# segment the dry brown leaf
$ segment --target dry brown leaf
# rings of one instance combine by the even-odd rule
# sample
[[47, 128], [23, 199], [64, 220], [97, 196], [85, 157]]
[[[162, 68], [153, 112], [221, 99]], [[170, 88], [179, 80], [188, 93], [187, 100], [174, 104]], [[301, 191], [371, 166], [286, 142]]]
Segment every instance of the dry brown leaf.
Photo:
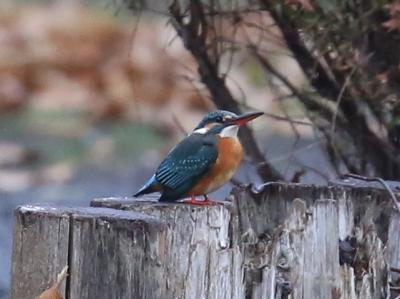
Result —
[[63, 280], [66, 278], [67, 274], [68, 266], [65, 266], [62, 271], [58, 274], [56, 282], [50, 288], [46, 290], [34, 299], [63, 299], [63, 297], [59, 292], [59, 287]]
[[384, 6], [385, 8], [388, 12], [391, 17], [390, 18], [388, 21], [382, 23], [383, 27], [387, 28], [390, 30], [388, 31], [394, 30], [398, 30], [400, 27], [400, 20], [399, 16], [400, 10], [400, 1], [395, 1], [394, 3], [388, 4]]
[[396, 18], [391, 18], [391, 19], [383, 23], [382, 22], [383, 27], [385, 27], [389, 29], [389, 31], [394, 30], [398, 30], [400, 27], [400, 19]]
[[385, 5], [385, 7], [388, 11], [390, 15], [394, 16], [396, 13], [400, 12], [400, 1], [396, 1], [390, 4]]

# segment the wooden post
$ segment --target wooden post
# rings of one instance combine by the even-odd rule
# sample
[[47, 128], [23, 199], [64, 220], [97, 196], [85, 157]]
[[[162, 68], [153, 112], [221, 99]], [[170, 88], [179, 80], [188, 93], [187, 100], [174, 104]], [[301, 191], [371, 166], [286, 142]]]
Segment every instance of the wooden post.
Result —
[[[239, 230], [245, 237], [242, 241], [246, 252], [257, 247], [257, 252], [251, 255], [253, 267], [259, 274], [259, 283], [254, 284], [253, 280], [247, 279], [246, 291], [252, 294], [252, 298], [273, 298], [282, 285], [286, 292], [291, 291], [291, 298], [386, 298], [389, 293], [388, 278], [390, 274], [387, 261], [398, 254], [400, 247], [398, 241], [389, 252], [383, 250], [391, 237], [389, 233], [389, 224], [393, 216], [397, 218], [398, 212], [393, 211], [392, 203], [385, 191], [379, 189], [335, 186], [321, 187], [301, 185], [270, 184], [265, 186], [261, 192], [255, 193], [248, 189], [236, 191], [236, 202], [240, 213]], [[339, 240], [345, 240], [354, 238], [354, 253], [345, 264], [339, 265]], [[245, 277], [251, 277], [250, 273], [246, 270]]]
[[[241, 263], [240, 254], [237, 247], [233, 247], [230, 238], [230, 212], [226, 206], [205, 207], [182, 205], [173, 205], [141, 202], [137, 207], [137, 211], [120, 211], [116, 209], [94, 208], [70, 209], [60, 209], [24, 206], [16, 211], [16, 238], [21, 230], [25, 234], [14, 242], [12, 298], [29, 298], [33, 294], [39, 294], [51, 284], [62, 267], [68, 262], [70, 272], [67, 282], [66, 298], [141, 298], [145, 299], [178, 298], [240, 298], [242, 276], [238, 276]], [[49, 219], [57, 223], [65, 220], [66, 228], [62, 233]], [[51, 231], [40, 238], [41, 246], [37, 238], [42, 232], [38, 227]], [[59, 260], [52, 252], [65, 251], [63, 258]], [[53, 263], [57, 263], [60, 267], [47, 267]], [[24, 221], [28, 214], [31, 222]], [[56, 239], [63, 237], [64, 243]], [[25, 259], [30, 256], [29, 264]]]
[[93, 200], [92, 208], [74, 209], [58, 209], [31, 207], [23, 207], [17, 210], [14, 240], [12, 298], [27, 298], [40, 293], [52, 282], [66, 262], [69, 266], [69, 275], [66, 285], [66, 298], [108, 298], [196, 299], [291, 298], [384, 298], [398, 294], [395, 288], [389, 290], [389, 280], [396, 284], [399, 278], [389, 268], [400, 266], [400, 215], [393, 208], [386, 191], [375, 186], [339, 185], [323, 187], [272, 183], [255, 192], [248, 188], [236, 188], [231, 195], [232, 202], [221, 206], [193, 206], [114, 198]]
[[158, 260], [160, 256], [158, 250], [162, 246], [165, 226], [154, 218], [136, 213], [99, 208], [63, 209], [44, 207], [25, 206], [17, 209], [13, 249], [12, 278], [12, 289], [11, 298], [34, 298], [51, 285], [63, 267], [68, 263], [69, 273], [64, 293], [67, 298], [162, 298], [164, 289], [158, 287], [162, 266]]
[[165, 272], [162, 282], [167, 284], [170, 292], [167, 297], [152, 297], [156, 298], [186, 298], [190, 299], [205, 298], [238, 299], [243, 298], [243, 275], [241, 269], [243, 263], [237, 241], [233, 239], [233, 231], [234, 227], [231, 210], [232, 206], [228, 203], [224, 206], [198, 206], [179, 204], [166, 204], [133, 200], [109, 199], [93, 200], [92, 205], [132, 211], [143, 214], [152, 216], [158, 219], [167, 226], [164, 257], [163, 263]]
[[[15, 220], [13, 237], [12, 278], [11, 298], [33, 298], [52, 285], [58, 274], [68, 262], [69, 226], [69, 220], [62, 210], [37, 207], [32, 207], [26, 206], [17, 209], [15, 213]], [[65, 292], [65, 283], [63, 283], [60, 288]]]

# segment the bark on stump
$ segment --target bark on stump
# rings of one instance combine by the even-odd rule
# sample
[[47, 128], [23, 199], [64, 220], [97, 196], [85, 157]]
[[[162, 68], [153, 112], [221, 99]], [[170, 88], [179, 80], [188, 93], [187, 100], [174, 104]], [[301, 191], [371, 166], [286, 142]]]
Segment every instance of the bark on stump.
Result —
[[398, 285], [399, 275], [389, 269], [400, 267], [400, 214], [395, 210], [386, 191], [374, 184], [358, 186], [352, 183], [322, 187], [306, 185], [272, 183], [255, 192], [248, 188], [235, 188], [230, 198], [234, 202], [222, 206], [200, 207], [178, 204], [169, 204], [114, 198], [93, 200], [92, 208], [74, 209], [59, 209], [25, 206], [17, 210], [14, 238], [12, 298], [28, 298], [38, 294], [48, 286], [67, 262], [70, 266], [66, 286], [66, 298], [122, 298], [181, 299], [305, 298], [396, 298], [396, 288], [389, 289], [389, 282]]

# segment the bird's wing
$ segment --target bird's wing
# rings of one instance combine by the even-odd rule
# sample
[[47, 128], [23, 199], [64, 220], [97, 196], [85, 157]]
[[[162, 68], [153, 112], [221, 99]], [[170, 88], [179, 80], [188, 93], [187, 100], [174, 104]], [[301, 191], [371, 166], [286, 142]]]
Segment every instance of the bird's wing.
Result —
[[217, 144], [217, 140], [215, 136], [206, 136], [199, 134], [191, 134], [174, 148], [170, 152], [165, 159], [160, 165], [155, 174], [157, 181], [162, 185], [170, 189], [175, 190], [179, 193], [186, 193], [200, 177], [210, 169], [210, 168], [215, 162], [218, 156]]

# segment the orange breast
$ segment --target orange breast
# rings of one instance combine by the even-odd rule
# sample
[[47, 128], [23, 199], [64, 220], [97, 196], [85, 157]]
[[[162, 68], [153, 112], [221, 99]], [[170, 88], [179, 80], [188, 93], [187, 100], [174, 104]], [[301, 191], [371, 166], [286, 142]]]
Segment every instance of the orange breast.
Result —
[[219, 138], [218, 146], [218, 150], [219, 154], [216, 162], [206, 175], [190, 190], [189, 195], [200, 195], [207, 194], [214, 191], [230, 180], [240, 165], [243, 157], [243, 150], [241, 144], [237, 138], [225, 137], [226, 138], [216, 137]]

